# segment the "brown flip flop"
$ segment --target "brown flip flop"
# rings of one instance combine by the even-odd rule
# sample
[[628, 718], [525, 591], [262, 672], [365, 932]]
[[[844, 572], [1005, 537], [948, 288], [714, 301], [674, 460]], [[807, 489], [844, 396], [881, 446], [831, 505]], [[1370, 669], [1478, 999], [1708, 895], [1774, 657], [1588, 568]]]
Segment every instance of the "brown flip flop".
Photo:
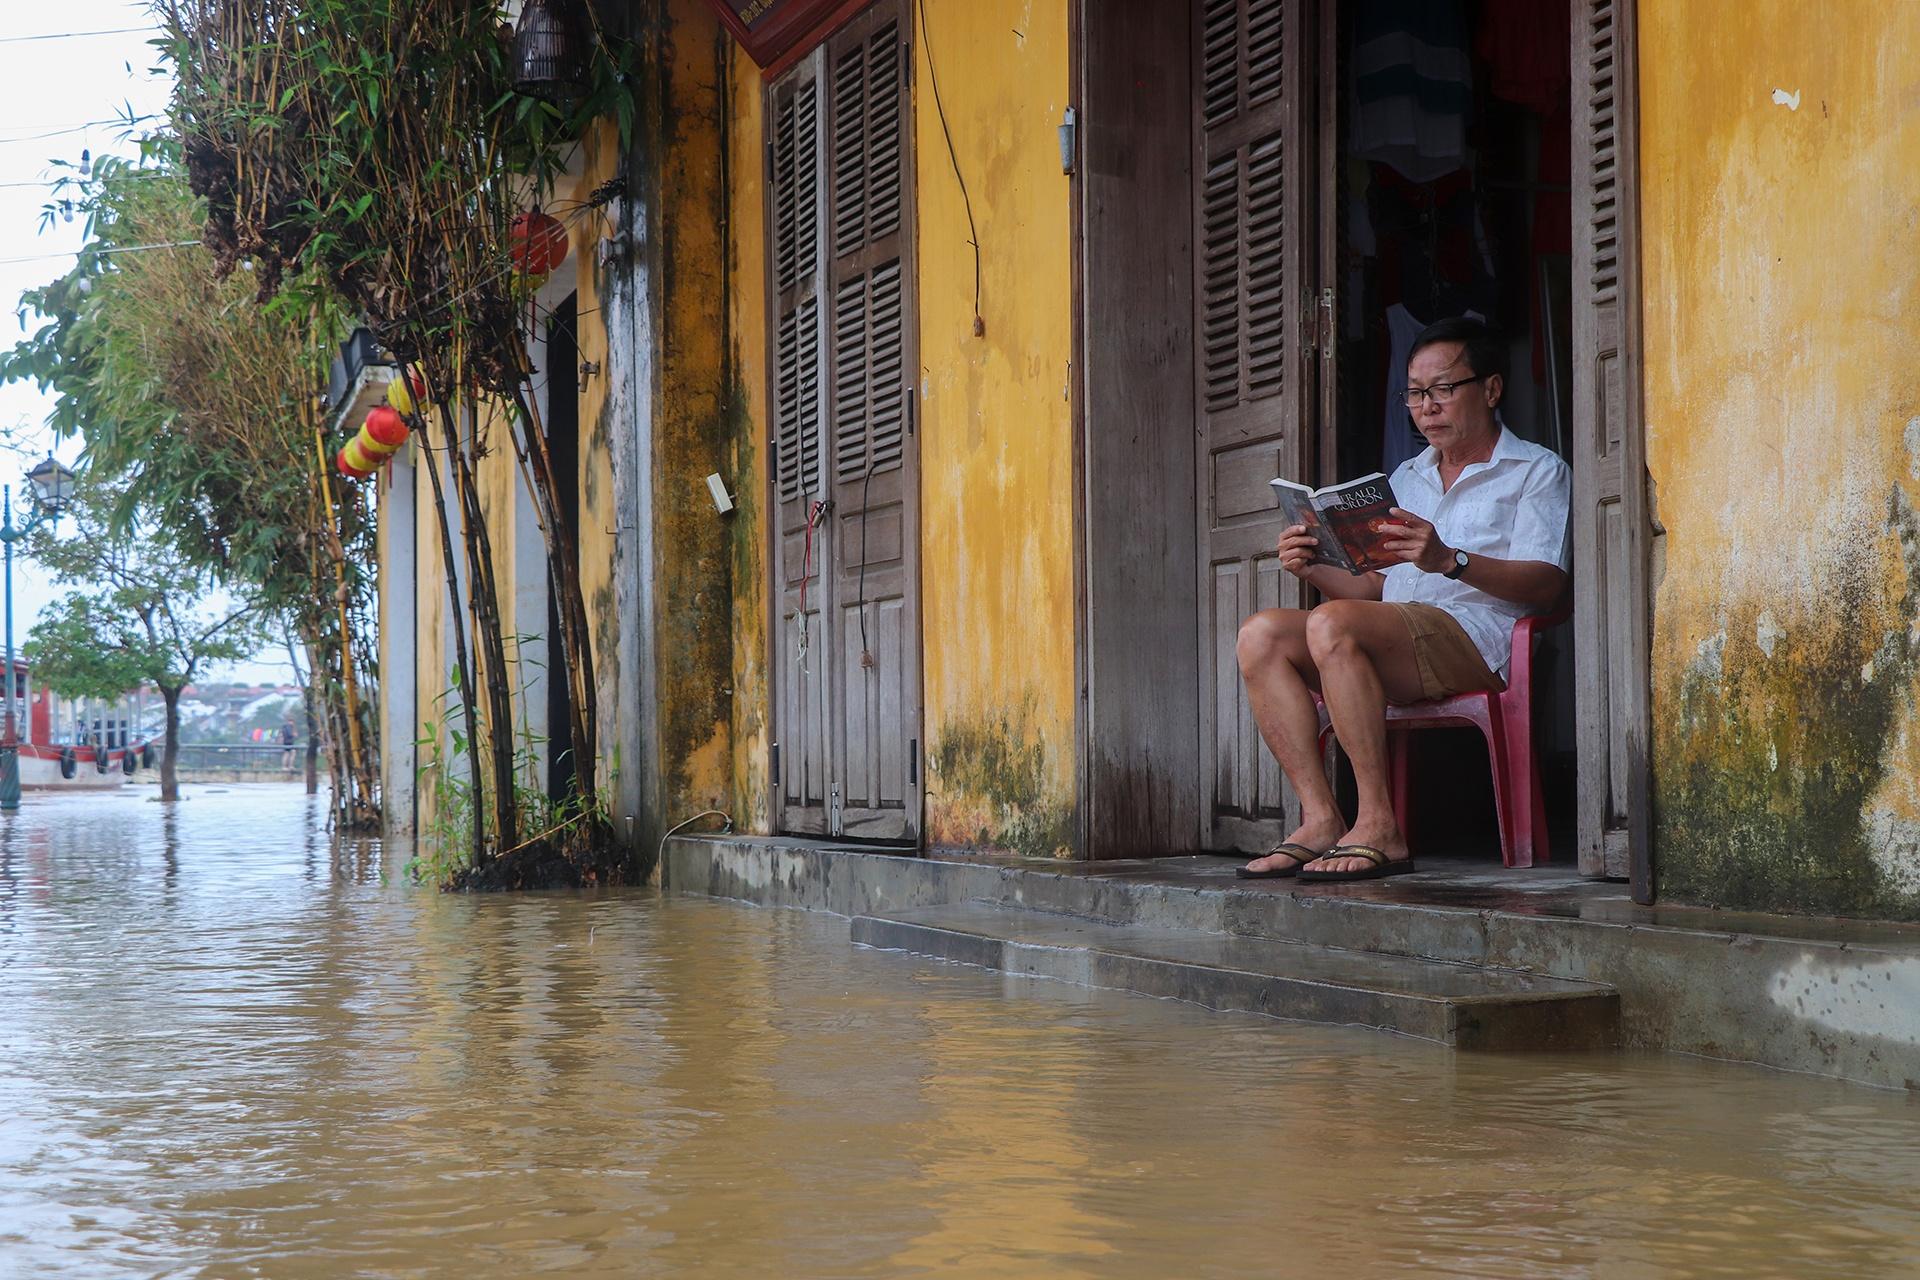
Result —
[[1363, 869], [1336, 871], [1328, 870], [1316, 871], [1306, 866], [1297, 871], [1298, 878], [1304, 881], [1329, 882], [1365, 880], [1409, 873], [1416, 870], [1411, 856], [1405, 859], [1392, 859], [1382, 851], [1371, 846], [1354, 844], [1335, 847], [1315, 860], [1349, 857], [1365, 858], [1371, 864]]
[[1257, 871], [1251, 870], [1245, 865], [1236, 869], [1236, 874], [1239, 878], [1253, 880], [1295, 877], [1305, 865], [1328, 854], [1292, 842], [1284, 842], [1261, 856], [1285, 855], [1294, 859], [1293, 865]]

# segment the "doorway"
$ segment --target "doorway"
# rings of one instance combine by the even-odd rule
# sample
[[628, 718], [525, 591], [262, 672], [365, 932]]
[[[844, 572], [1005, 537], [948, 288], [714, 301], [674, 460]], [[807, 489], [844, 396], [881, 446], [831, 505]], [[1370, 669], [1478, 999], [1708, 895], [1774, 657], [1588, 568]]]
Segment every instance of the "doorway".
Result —
[[[547, 408], [544, 425], [553, 474], [559, 479], [557, 516], [572, 533], [566, 544], [579, 546], [579, 420], [576, 375], [579, 365], [577, 338], [577, 292], [570, 292], [554, 309], [549, 320], [545, 361], [548, 372]], [[571, 747], [572, 683], [565, 672], [550, 670], [545, 673], [547, 744], [547, 794], [557, 804], [571, 793], [577, 772]], [[561, 635], [558, 593], [549, 573], [547, 597], [547, 635]], [[548, 663], [552, 664], [554, 649], [548, 649]]]
[[[1591, 875], [1625, 874], [1625, 850], [1644, 858], [1647, 522], [1639, 421], [1631, 0], [1083, 0], [1077, 80], [1087, 126], [1081, 252], [1084, 847], [1091, 858], [1270, 848], [1296, 809], [1243, 699], [1233, 642], [1241, 619], [1297, 589], [1277, 570], [1277, 517], [1265, 481], [1277, 474], [1322, 483], [1388, 470], [1422, 447], [1396, 397], [1405, 346], [1426, 321], [1476, 311], [1508, 335], [1507, 426], [1573, 462], [1576, 619], [1543, 652], [1534, 694], [1558, 831], [1555, 855]], [[1446, 786], [1444, 760], [1473, 755], [1484, 800], [1479, 846], [1496, 842], [1483, 751], [1445, 753], [1429, 773]], [[1187, 687], [1143, 678], [1171, 668], [1194, 672]]]
[[[1334, 302], [1323, 361], [1320, 478], [1328, 482], [1394, 470], [1426, 449], [1400, 396], [1410, 344], [1424, 326], [1452, 315], [1483, 318], [1506, 338], [1508, 371], [1499, 412], [1505, 430], [1572, 460], [1572, 164], [1570, 10], [1532, 0], [1437, 0], [1413, 5], [1359, 0], [1333, 6], [1330, 59], [1335, 82], [1321, 136], [1333, 142], [1322, 168], [1323, 249]], [[1448, 822], [1422, 825], [1421, 851], [1478, 855], [1499, 843], [1486, 748], [1475, 729], [1451, 729], [1409, 735], [1416, 813], [1447, 812]], [[1548, 630], [1539, 647], [1533, 686], [1535, 732], [1552, 831], [1549, 843], [1566, 860], [1573, 849], [1576, 737], [1572, 627]]]
[[917, 339], [915, 291], [910, 12], [901, 0], [876, 0], [768, 85], [764, 101], [770, 142], [766, 157], [769, 325], [770, 649], [774, 688], [773, 807], [778, 831], [917, 847], [922, 829], [919, 454], [913, 416]]

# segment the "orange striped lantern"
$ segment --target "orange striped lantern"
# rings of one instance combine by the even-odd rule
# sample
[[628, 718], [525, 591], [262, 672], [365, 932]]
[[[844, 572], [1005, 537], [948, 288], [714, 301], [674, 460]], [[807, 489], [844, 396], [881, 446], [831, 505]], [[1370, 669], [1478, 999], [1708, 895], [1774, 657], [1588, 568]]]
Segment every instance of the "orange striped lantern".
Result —
[[379, 405], [370, 411], [360, 431], [340, 450], [336, 461], [340, 471], [351, 478], [363, 479], [372, 474], [406, 443], [410, 431], [400, 413], [388, 405]]

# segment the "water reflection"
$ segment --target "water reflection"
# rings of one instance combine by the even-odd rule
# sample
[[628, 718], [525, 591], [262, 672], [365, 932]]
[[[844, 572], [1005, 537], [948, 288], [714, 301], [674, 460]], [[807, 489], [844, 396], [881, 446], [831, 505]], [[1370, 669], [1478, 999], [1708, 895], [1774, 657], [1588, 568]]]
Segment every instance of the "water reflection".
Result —
[[28, 800], [0, 829], [0, 1273], [86, 1276], [896, 1275], [1039, 1276], [1855, 1276], [1902, 1273], [1919, 1242], [1920, 1115], [1904, 1097], [1677, 1058], [1468, 1056], [1374, 1034], [1292, 1026], [854, 949], [833, 920], [646, 893], [451, 898], [409, 888], [388, 872], [405, 852], [324, 837], [323, 806], [292, 788], [201, 789], [175, 808], [139, 795]]

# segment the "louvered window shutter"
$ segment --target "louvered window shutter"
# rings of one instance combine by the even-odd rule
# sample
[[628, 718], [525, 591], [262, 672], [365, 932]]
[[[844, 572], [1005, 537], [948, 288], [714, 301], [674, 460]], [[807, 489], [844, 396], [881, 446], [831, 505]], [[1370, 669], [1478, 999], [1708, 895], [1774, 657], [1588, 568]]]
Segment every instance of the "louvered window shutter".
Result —
[[773, 100], [771, 185], [773, 233], [773, 281], [776, 293], [775, 411], [776, 495], [782, 504], [822, 495], [822, 448], [820, 414], [819, 218], [819, 90], [817, 82], [802, 71], [777, 91]]
[[1200, 349], [1203, 408], [1213, 413], [1280, 394], [1284, 387], [1287, 286], [1284, 249], [1286, 184], [1282, 105], [1285, 6], [1282, 0], [1205, 0], [1201, 13], [1201, 129], [1206, 145], [1198, 215], [1200, 236]]
[[905, 384], [901, 215], [903, 195], [902, 135], [903, 51], [899, 21], [891, 15], [832, 47], [831, 151], [833, 358], [832, 393], [834, 480], [845, 485], [902, 465]]

